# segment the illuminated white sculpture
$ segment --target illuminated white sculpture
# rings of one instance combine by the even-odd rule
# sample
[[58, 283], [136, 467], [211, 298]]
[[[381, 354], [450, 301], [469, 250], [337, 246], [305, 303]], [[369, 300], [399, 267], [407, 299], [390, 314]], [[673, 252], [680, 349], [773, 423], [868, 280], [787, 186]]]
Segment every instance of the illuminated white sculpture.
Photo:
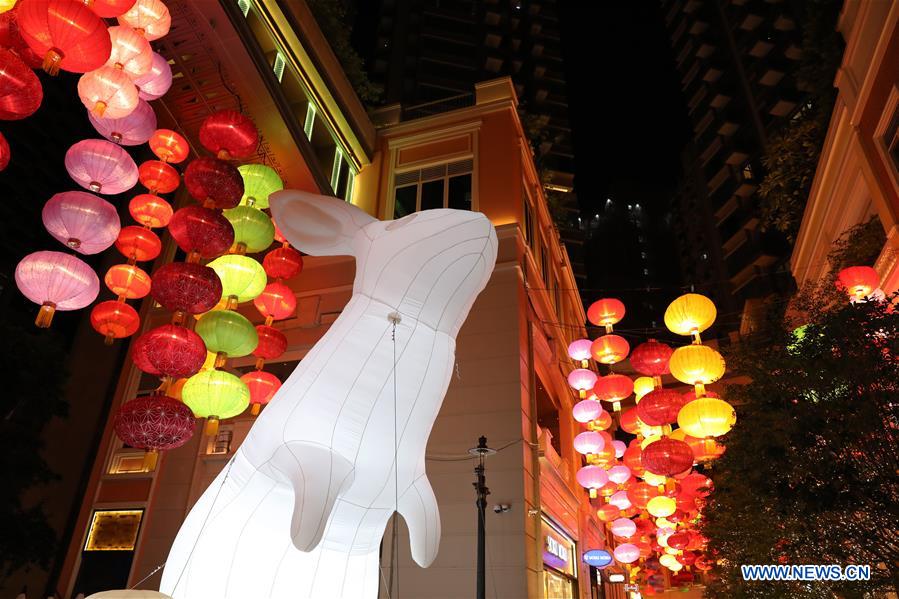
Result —
[[393, 221], [379, 221], [342, 200], [287, 189], [270, 196], [271, 211], [283, 234], [298, 249], [310, 255], [351, 255], [356, 258], [355, 292], [338, 319], [305, 357], [255, 423], [246, 440], [191, 511], [178, 534], [167, 561], [160, 590], [176, 599], [255, 599], [268, 598], [361, 599], [377, 597], [379, 581], [379, 544], [396, 504], [409, 529], [412, 556], [421, 567], [431, 565], [439, 546], [440, 524], [436, 500], [425, 473], [425, 446], [453, 372], [456, 335], [493, 270], [498, 246], [494, 228], [482, 213], [453, 210], [427, 210]]

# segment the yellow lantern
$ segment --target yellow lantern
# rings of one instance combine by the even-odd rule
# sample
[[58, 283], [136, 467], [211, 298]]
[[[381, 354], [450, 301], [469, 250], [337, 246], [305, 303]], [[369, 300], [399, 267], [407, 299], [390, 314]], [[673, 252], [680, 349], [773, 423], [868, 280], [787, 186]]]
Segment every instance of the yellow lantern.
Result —
[[646, 437], [657, 436], [663, 434], [663, 427], [659, 426], [654, 426], [648, 425], [638, 420], [637, 425], [638, 425], [638, 429], [641, 435], [646, 438]]
[[658, 518], [670, 516], [676, 511], [676, 501], [672, 498], [662, 495], [651, 498], [647, 504], [647, 510], [650, 515]]
[[723, 435], [730, 431], [736, 423], [736, 415], [732, 406], [723, 400], [710, 397], [701, 397], [686, 404], [680, 411], [678, 415], [678, 425], [687, 434], [697, 438], [716, 437]]
[[[641, 449], [644, 449], [650, 444], [661, 439], [662, 437], [661, 432], [647, 436], [640, 442]], [[654, 428], [660, 428], [659, 426]]]
[[[670, 522], [667, 518], [661, 517], [660, 518], [656, 518], [655, 523], [658, 528], [666, 528], [675, 529], [677, 524]], [[666, 539], [667, 541], [667, 536]]]
[[664, 555], [660, 556], [659, 560], [660, 564], [673, 571], [680, 570], [683, 566], [677, 560], [675, 556], [666, 552]]
[[665, 311], [664, 320], [666, 327], [673, 333], [686, 336], [691, 334], [698, 342], [700, 333], [705, 330], [714, 323], [717, 313], [714, 303], [708, 298], [699, 294], [690, 293], [681, 296], [674, 300]]
[[642, 398], [642, 397], [651, 391], [655, 389], [655, 382], [653, 377], [644, 376], [634, 379], [634, 390], [637, 404]]
[[665, 476], [652, 473], [646, 470], [643, 475], [643, 480], [648, 484], [655, 486], [664, 486], [667, 480]]
[[723, 358], [718, 352], [711, 348], [703, 345], [694, 344], [676, 349], [672, 355], [669, 364], [671, 374], [678, 380], [684, 383], [695, 385], [697, 389], [697, 395], [704, 395], [704, 385], [712, 383], [720, 379], [725, 374], [725, 362]]
[[682, 429], [679, 428], [675, 430], [668, 436], [672, 439], [680, 441], [684, 441], [686, 437], [686, 432]]
[[4, 13], [12, 9], [15, 5], [17, 0], [0, 0], [0, 13]]

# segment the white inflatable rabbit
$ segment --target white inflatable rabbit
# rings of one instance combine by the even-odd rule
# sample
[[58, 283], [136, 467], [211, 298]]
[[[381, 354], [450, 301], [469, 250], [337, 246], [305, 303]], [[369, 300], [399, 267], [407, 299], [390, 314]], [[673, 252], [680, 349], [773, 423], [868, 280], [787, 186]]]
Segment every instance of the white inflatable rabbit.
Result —
[[379, 221], [340, 199], [285, 189], [270, 196], [271, 210], [284, 236], [298, 249], [310, 255], [353, 255], [356, 260], [354, 294], [338, 319], [305, 357], [252, 427], [247, 439], [191, 511], [178, 534], [166, 564], [160, 590], [176, 599], [261, 599], [265, 598], [362, 599], [378, 597], [379, 544], [396, 504], [408, 527], [413, 558], [421, 566], [429, 566], [436, 556], [440, 537], [440, 521], [436, 501], [425, 473], [425, 446], [453, 373], [456, 335], [493, 270], [498, 246], [494, 228], [482, 213], [440, 209], [416, 213], [395, 221]]

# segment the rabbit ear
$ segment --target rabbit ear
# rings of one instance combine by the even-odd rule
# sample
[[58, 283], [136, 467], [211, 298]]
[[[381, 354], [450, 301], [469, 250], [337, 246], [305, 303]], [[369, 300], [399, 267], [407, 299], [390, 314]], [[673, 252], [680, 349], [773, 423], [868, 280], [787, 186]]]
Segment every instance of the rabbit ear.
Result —
[[363, 227], [377, 220], [360, 209], [338, 198], [294, 190], [282, 190], [269, 195], [271, 212], [276, 223], [286, 239], [297, 249], [307, 254], [318, 256], [343, 255], [353, 255], [352, 240], [356, 232]]

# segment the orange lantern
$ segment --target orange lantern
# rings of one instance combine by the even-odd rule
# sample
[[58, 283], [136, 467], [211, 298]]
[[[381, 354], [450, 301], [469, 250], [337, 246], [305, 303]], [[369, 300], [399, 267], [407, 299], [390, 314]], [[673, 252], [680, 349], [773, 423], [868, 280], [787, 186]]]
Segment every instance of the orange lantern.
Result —
[[83, 0], [83, 3], [91, 9], [94, 13], [103, 18], [114, 18], [122, 14], [131, 8], [134, 4], [136, 0]]
[[91, 311], [90, 320], [92, 327], [99, 333], [105, 337], [105, 344], [111, 345], [114, 339], [123, 338], [133, 335], [139, 327], [140, 319], [134, 308], [122, 301], [111, 301], [100, 302]]
[[592, 421], [592, 429], [600, 431], [605, 431], [610, 428], [613, 422], [611, 415], [607, 411], [602, 411], [599, 417]]
[[266, 324], [270, 325], [273, 320], [282, 320], [291, 317], [294, 313], [296, 309], [296, 297], [293, 292], [286, 284], [275, 282], [267, 285], [261, 294], [253, 300], [254, 304], [261, 314], [266, 317]]
[[158, 129], [150, 138], [148, 143], [151, 150], [161, 161], [168, 163], [179, 163], [183, 161], [188, 157], [190, 149], [188, 144], [185, 138], [176, 132], [168, 129]]
[[282, 384], [280, 380], [273, 374], [261, 370], [257, 370], [248, 373], [239, 378], [246, 384], [250, 394], [251, 414], [258, 415], [262, 406], [270, 402]]
[[631, 434], [638, 434], [640, 430], [640, 422], [635, 408], [631, 408], [621, 413], [619, 423], [619, 427], [624, 431]]
[[167, 201], [160, 197], [152, 194], [139, 194], [132, 199], [129, 203], [129, 211], [133, 219], [145, 227], [154, 228], [160, 228], [168, 225], [173, 215], [173, 210], [171, 206]]
[[135, 265], [129, 264], [118, 264], [111, 267], [107, 272], [104, 278], [105, 285], [121, 300], [128, 299], [137, 299], [145, 297], [149, 293], [151, 286], [151, 278], [147, 273]]
[[847, 293], [851, 299], [862, 299], [872, 294], [875, 289], [879, 286], [879, 276], [875, 269], [868, 266], [853, 266], [841, 270], [838, 275], [837, 287]]
[[156, 234], [149, 230], [142, 227], [132, 225], [122, 228], [118, 238], [115, 243], [116, 247], [124, 256], [130, 260], [138, 262], [150, 261], [159, 256], [162, 248], [161, 240]]
[[683, 440], [691, 449], [697, 462], [708, 462], [718, 458], [725, 452], [725, 446], [719, 443], [713, 438], [709, 437], [703, 438], [699, 438], [684, 434]]
[[597, 510], [597, 516], [600, 521], [607, 522], [611, 522], [619, 517], [621, 510], [617, 506], [610, 504], [605, 504]]
[[613, 402], [613, 408], [615, 412], [620, 411], [620, 402], [625, 399], [633, 393], [633, 382], [629, 377], [619, 374], [611, 374], [597, 379], [592, 391], [596, 398], [603, 401]]
[[591, 348], [591, 354], [596, 361], [603, 364], [614, 364], [623, 360], [627, 357], [630, 349], [628, 342], [621, 336], [612, 334], [608, 334], [600, 337], [593, 341]]
[[139, 168], [139, 180], [141, 184], [155, 194], [168, 193], [175, 190], [178, 186], [180, 182], [180, 177], [177, 171], [170, 165], [164, 162], [156, 160], [149, 160], [141, 164]]
[[604, 326], [607, 332], [611, 332], [612, 326], [622, 320], [625, 314], [625, 305], [619, 300], [611, 298], [604, 298], [594, 302], [589, 307], [587, 313], [587, 317], [590, 322], [597, 326]]

